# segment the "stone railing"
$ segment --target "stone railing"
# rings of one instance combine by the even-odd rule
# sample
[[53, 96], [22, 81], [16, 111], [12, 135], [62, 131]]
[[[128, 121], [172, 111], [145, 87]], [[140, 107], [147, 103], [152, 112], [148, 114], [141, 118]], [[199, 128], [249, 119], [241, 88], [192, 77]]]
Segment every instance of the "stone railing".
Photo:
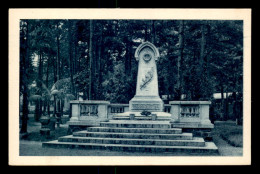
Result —
[[81, 103], [80, 106], [80, 116], [98, 116], [98, 104], [89, 104]]
[[189, 124], [185, 124], [188, 126], [192, 125], [201, 126], [211, 127], [213, 126], [210, 121], [209, 118], [209, 105], [212, 103], [209, 101], [172, 101], [170, 102], [169, 102], [171, 106], [171, 110], [172, 120], [171, 122], [178, 124], [179, 123], [191, 123]]
[[[75, 100], [70, 102], [71, 108], [71, 118], [76, 120], [77, 117], [79, 121], [85, 118], [94, 116], [97, 117], [99, 116], [108, 118], [108, 119], [112, 118], [113, 115], [119, 113], [123, 113], [129, 111], [129, 104], [110, 104], [109, 102], [105, 101], [79, 101]], [[165, 104], [164, 107], [164, 112], [171, 113], [171, 105], [169, 104]], [[105, 108], [107, 109], [103, 108], [104, 109], [100, 112], [99, 110], [103, 107], [107, 107]], [[101, 105], [101, 108], [99, 108], [99, 105]]]
[[129, 111], [129, 104], [109, 104], [108, 107], [108, 118], [111, 119], [112, 119], [113, 115], [119, 113], [123, 113]]
[[96, 120], [106, 120], [107, 118], [107, 107], [110, 103], [111, 102], [103, 101], [82, 101], [74, 100], [70, 102], [71, 108], [71, 117], [70, 121], [74, 121], [89, 120], [93, 121]]
[[[108, 120], [113, 118], [114, 114], [123, 113], [129, 111], [129, 104], [111, 104], [107, 101], [79, 101], [75, 100], [70, 102], [71, 108], [71, 115], [70, 124], [79, 121], [84, 121], [91, 125], [99, 125], [99, 122]], [[209, 119], [209, 105], [212, 103], [208, 101], [171, 101], [170, 104], [164, 104], [164, 112], [171, 113], [171, 123], [184, 123], [189, 126], [190, 125], [185, 123], [190, 123], [190, 124], [208, 127], [213, 127]]]
[[200, 105], [196, 104], [194, 105], [181, 105], [180, 110], [180, 117], [183, 118], [199, 118], [200, 114]]
[[164, 112], [171, 113], [171, 105], [169, 104], [164, 104]]

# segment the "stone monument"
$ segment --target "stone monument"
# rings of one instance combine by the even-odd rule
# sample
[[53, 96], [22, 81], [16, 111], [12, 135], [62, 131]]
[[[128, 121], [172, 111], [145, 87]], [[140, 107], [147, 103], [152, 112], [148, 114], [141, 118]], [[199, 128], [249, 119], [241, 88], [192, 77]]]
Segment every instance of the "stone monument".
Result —
[[120, 118], [120, 116], [127, 116], [134, 115], [140, 119], [142, 118], [141, 113], [144, 111], [151, 112], [151, 117], [156, 114], [157, 118], [170, 119], [171, 114], [163, 112], [164, 104], [162, 100], [159, 96], [158, 83], [157, 68], [156, 63], [159, 58], [159, 54], [158, 50], [151, 42], [145, 42], [138, 46], [135, 52], [135, 58], [138, 62], [138, 73], [137, 78], [136, 93], [134, 97], [129, 101], [129, 111], [121, 114], [117, 114], [114, 118]]
[[[153, 153], [156, 152], [186, 152], [186, 154], [197, 153], [206, 153], [212, 155], [218, 154], [218, 149], [213, 142], [205, 142], [202, 137], [193, 137], [193, 132], [184, 132], [183, 130], [188, 131], [192, 128], [199, 129], [209, 125], [208, 114], [208, 102], [178, 101], [170, 102], [171, 108], [171, 114], [164, 112], [164, 104], [159, 96], [158, 89], [158, 82], [156, 62], [159, 57], [159, 53], [156, 47], [151, 42], [143, 42], [136, 50], [135, 57], [138, 62], [138, 74], [137, 79], [136, 94], [129, 102], [129, 111], [112, 115], [112, 119], [108, 119], [108, 114], [107, 109], [110, 103], [105, 101], [72, 101], [72, 116], [69, 125], [72, 130], [73, 134], [68, 136], [61, 137], [57, 140], [43, 143], [42, 147], [56, 147], [79, 148], [106, 149], [120, 151], [136, 151]], [[205, 136], [208, 136], [208, 130], [204, 130]]]

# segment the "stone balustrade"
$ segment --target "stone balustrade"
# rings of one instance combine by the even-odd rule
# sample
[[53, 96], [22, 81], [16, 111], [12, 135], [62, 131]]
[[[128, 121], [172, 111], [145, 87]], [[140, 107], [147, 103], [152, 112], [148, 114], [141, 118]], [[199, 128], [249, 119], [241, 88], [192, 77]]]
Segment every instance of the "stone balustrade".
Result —
[[108, 118], [108, 105], [111, 103], [107, 101], [87, 101], [89, 100], [83, 101], [74, 100], [70, 102], [71, 108], [71, 117], [69, 122], [67, 123], [71, 126], [72, 125], [78, 125], [95, 126], [100, 125], [98, 124], [102, 121], [106, 121]]
[[123, 113], [129, 111], [129, 104], [109, 104], [108, 107], [108, 119], [112, 119], [113, 115], [119, 113]]
[[[70, 102], [71, 108], [71, 118], [69, 122], [68, 121], [69, 125], [74, 124], [86, 124], [89, 126], [97, 126], [100, 122], [112, 119], [115, 114], [123, 113], [129, 111], [129, 104], [111, 104], [107, 101], [81, 101], [75, 100]], [[212, 103], [208, 101], [172, 101], [168, 104], [164, 104], [164, 112], [171, 113], [172, 117], [171, 122], [174, 126], [181, 127], [185, 127], [183, 126], [197, 128], [199, 127], [213, 128], [213, 123], [212, 125], [209, 119], [209, 105]]]
[[170, 103], [171, 107], [172, 122], [175, 126], [182, 127], [184, 126], [192, 128], [213, 128], [213, 123], [212, 125], [209, 119], [209, 105], [212, 103], [209, 101], [172, 101], [168, 103]]

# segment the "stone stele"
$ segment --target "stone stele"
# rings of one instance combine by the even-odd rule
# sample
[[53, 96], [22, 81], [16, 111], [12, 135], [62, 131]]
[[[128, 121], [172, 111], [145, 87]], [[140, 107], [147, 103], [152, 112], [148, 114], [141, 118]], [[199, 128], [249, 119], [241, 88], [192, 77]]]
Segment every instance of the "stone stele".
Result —
[[158, 50], [152, 43], [148, 42], [145, 42], [138, 46], [138, 47], [135, 52], [135, 57], [138, 62], [138, 74], [137, 78], [136, 95], [130, 100], [129, 104], [129, 108], [130, 112], [141, 112], [145, 110], [145, 111], [156, 112], [162, 112], [163, 110], [163, 102], [159, 96], [158, 87], [158, 82], [157, 69], [156, 62], [159, 58], [159, 54]]

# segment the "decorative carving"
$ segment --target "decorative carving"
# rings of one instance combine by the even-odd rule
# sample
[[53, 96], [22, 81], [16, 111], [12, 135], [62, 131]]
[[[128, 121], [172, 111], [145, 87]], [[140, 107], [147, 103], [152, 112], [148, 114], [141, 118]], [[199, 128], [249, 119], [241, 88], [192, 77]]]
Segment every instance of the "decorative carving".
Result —
[[111, 113], [123, 113], [124, 111], [124, 107], [123, 106], [121, 107], [111, 107]]
[[160, 105], [158, 104], [132, 104], [132, 110], [160, 110]]
[[98, 105], [97, 105], [81, 104], [80, 107], [80, 115], [83, 116], [98, 116]]
[[148, 53], [147, 53], [143, 56], [143, 60], [146, 62], [144, 63], [147, 63], [151, 60], [152, 56]]
[[181, 111], [180, 113], [181, 117], [185, 117], [188, 118], [186, 117], [194, 118], [198, 118], [200, 114], [199, 109], [199, 105], [181, 105]]
[[154, 69], [153, 66], [150, 71], [147, 72], [144, 79], [142, 79], [142, 81], [140, 85], [140, 88], [141, 90], [146, 87], [149, 82], [151, 82], [151, 81], [153, 77]]

